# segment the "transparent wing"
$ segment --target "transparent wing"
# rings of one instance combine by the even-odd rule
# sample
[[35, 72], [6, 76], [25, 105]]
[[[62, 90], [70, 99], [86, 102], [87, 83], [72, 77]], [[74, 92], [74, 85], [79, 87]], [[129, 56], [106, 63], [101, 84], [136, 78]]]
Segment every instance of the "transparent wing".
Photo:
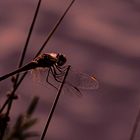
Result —
[[[80, 73], [72, 70], [71, 68], [67, 76], [65, 84], [63, 88], [64, 93], [76, 94], [76, 95], [80, 96], [82, 95], [81, 92], [82, 89], [87, 90], [93, 89], [97, 89], [99, 85], [98, 82], [95, 77], [91, 76], [88, 75], [84, 73]], [[34, 81], [36, 81], [40, 84], [44, 86], [48, 86], [49, 83], [46, 82], [46, 78], [48, 73], [48, 69], [46, 68], [47, 69], [43, 68], [40, 68], [42, 69], [37, 69], [33, 70], [33, 77]], [[57, 90], [59, 88], [60, 82], [57, 82], [54, 78], [50, 72], [48, 80]], [[58, 79], [61, 81], [63, 80], [63, 76]]]
[[80, 90], [76, 87], [76, 88], [66, 83], [64, 86], [62, 92], [63, 90], [63, 93], [71, 96], [75, 96], [76, 95], [78, 97], [82, 97], [82, 94]]
[[32, 70], [31, 71], [31, 79], [35, 82], [36, 82], [41, 85], [46, 86], [47, 86], [46, 80], [48, 72], [48, 68], [37, 68]]
[[67, 77], [66, 82], [66, 84], [73, 85], [73, 86], [78, 88], [79, 90], [82, 89], [87, 89], [85, 90], [92, 89], [97, 89], [99, 87], [99, 83], [98, 82], [94, 76], [90, 76], [84, 73], [80, 73], [72, 70], [70, 70]]

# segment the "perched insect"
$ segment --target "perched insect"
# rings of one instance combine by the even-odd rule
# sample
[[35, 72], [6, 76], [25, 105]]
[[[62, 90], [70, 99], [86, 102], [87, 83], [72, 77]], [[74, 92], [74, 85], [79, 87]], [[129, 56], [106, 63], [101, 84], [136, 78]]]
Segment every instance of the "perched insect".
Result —
[[[38, 68], [46, 69], [47, 68], [48, 70], [46, 74], [46, 78], [45, 78], [47, 83], [56, 88], [56, 86], [49, 82], [49, 80], [50, 74], [56, 82], [62, 82], [62, 79], [66, 71], [67, 67], [68, 66], [65, 66], [66, 61], [67, 61], [66, 57], [62, 54], [56, 53], [45, 53], [40, 55], [34, 59], [29, 63], [22, 67], [12, 72], [0, 77], [0, 81], [1, 81], [9, 77], [21, 72], [27, 71]], [[98, 88], [98, 82], [95, 78], [95, 77], [87, 75], [88, 74], [73, 72], [75, 71], [70, 70], [66, 80], [66, 85], [74, 89], [78, 92], [80, 93], [80, 89], [94, 89]]]

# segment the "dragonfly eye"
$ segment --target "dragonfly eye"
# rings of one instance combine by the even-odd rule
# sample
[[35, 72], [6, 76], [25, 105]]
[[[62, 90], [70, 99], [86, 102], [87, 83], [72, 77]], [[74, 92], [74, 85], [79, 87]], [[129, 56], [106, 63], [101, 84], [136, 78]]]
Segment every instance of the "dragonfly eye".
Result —
[[64, 55], [60, 54], [58, 54], [57, 59], [58, 57], [57, 65], [60, 66], [64, 65], [66, 62], [66, 57]]

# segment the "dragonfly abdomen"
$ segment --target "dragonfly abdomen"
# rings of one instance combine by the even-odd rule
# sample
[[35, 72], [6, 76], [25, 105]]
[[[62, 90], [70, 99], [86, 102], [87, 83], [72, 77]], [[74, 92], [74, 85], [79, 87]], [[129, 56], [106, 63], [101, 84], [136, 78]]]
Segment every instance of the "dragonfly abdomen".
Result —
[[22, 67], [12, 72], [0, 77], [0, 81], [1, 81], [5, 79], [18, 73], [30, 70], [38, 67], [37, 64], [38, 63], [32, 62], [30, 63], [29, 63]]

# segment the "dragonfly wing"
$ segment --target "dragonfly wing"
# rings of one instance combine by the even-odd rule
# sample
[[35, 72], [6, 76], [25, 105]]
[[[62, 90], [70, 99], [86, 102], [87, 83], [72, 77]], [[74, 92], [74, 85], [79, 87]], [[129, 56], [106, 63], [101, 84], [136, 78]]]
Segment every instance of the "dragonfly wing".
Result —
[[79, 97], [83, 96], [82, 95], [82, 94], [79, 89], [76, 88], [72, 86], [67, 83], [65, 83], [63, 89], [64, 94], [68, 94], [72, 96], [73, 95], [77, 95]]
[[[98, 81], [95, 78], [84, 73], [79, 73], [70, 69], [70, 70], [67, 76], [66, 81], [63, 88], [64, 93], [69, 93], [76, 94], [78, 96], [82, 96], [81, 91], [80, 93], [81, 89], [97, 89], [99, 84], [98, 85]], [[36, 79], [33, 81], [36, 81], [42, 85], [45, 86], [51, 85], [57, 89], [59, 88], [61, 82], [56, 81], [53, 76], [51, 72], [50, 73], [48, 79], [48, 84], [46, 80], [48, 72], [48, 71], [47, 67], [46, 69], [42, 68], [44, 69], [36, 69], [34, 70], [35, 72], [33, 79]], [[58, 78], [59, 81], [62, 81], [64, 77], [63, 76]]]
[[98, 82], [94, 76], [90, 76], [84, 73], [80, 73], [72, 70], [70, 70], [67, 77], [66, 82], [68, 85], [71, 85], [78, 88], [79, 90], [82, 89], [97, 89], [99, 87], [99, 83]]
[[46, 68], [38, 68], [31, 70], [31, 73], [33, 81], [38, 83], [44, 86], [46, 86], [47, 85], [46, 80], [48, 72], [48, 69]]
[[[61, 82], [57, 82], [54, 78], [51, 72], [50, 73], [48, 79], [48, 81], [49, 83], [46, 82], [47, 75], [48, 73], [48, 69], [44, 69], [43, 67], [43, 69], [39, 68], [37, 68], [31, 71], [33, 80], [41, 85], [46, 87], [47, 86], [48, 86], [50, 82], [55, 88], [56, 86], [56, 89], [59, 89], [60, 83]], [[64, 93], [72, 95], [77, 95], [79, 97], [83, 96], [82, 95], [80, 91], [77, 87], [75, 87], [69, 83], [65, 83], [62, 90], [63, 92]], [[62, 81], [63, 80], [63, 76], [58, 79], [58, 80]]]

